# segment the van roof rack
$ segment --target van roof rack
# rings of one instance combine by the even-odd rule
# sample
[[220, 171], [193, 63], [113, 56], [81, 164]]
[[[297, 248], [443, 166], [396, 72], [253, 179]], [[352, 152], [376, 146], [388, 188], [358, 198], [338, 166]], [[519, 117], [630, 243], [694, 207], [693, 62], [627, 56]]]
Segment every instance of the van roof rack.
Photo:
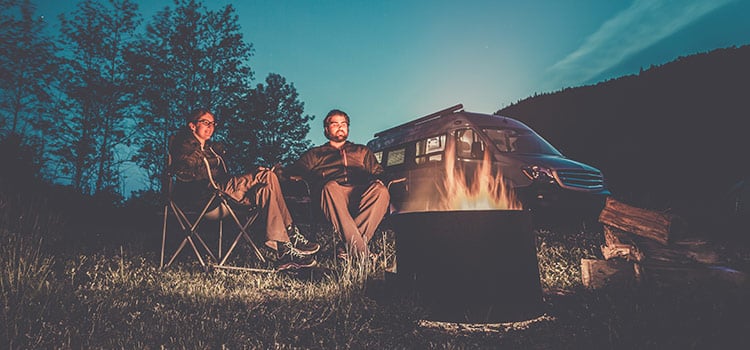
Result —
[[430, 114], [411, 121], [388, 129], [382, 131], [375, 134], [374, 137], [378, 137], [394, 130], [408, 126], [412, 126], [421, 124], [428, 121], [439, 118], [444, 114], [449, 113], [453, 113], [462, 109], [463, 109], [463, 105], [459, 103], [455, 105], [436, 112]]

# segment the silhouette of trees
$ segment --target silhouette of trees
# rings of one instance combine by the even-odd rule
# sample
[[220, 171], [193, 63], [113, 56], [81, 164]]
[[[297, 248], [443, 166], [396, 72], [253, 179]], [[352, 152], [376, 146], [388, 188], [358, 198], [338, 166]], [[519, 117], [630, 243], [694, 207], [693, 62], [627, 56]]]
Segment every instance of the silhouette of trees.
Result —
[[24, 1], [6, 1], [2, 8], [2, 16], [0, 20], [0, 87], [3, 91], [0, 95], [0, 108], [6, 112], [2, 121], [11, 133], [26, 134], [33, 125], [31, 117], [44, 112], [50, 99], [50, 93], [47, 87], [51, 84], [54, 77], [53, 65], [54, 61], [54, 47], [51, 39], [44, 34], [46, 24], [44, 20], [34, 16], [35, 8], [28, 0]]
[[55, 48], [51, 38], [44, 33], [47, 23], [41, 18], [34, 16], [35, 6], [29, 1], [5, 0], [0, 7], [0, 130], [3, 138], [17, 142], [17, 146], [36, 154], [29, 158], [37, 169], [45, 164], [44, 152], [46, 144], [45, 130], [49, 128], [49, 122], [46, 117], [51, 109], [52, 93], [56, 80], [55, 65]]
[[121, 180], [119, 171], [118, 146], [127, 146], [129, 142], [126, 131], [132, 124], [128, 117], [130, 113], [130, 95], [125, 79], [130, 69], [123, 56], [134, 35], [140, 20], [136, 4], [128, 0], [108, 0], [109, 7], [95, 1], [87, 0], [79, 3], [71, 19], [61, 15], [62, 40], [65, 48], [62, 52], [64, 63], [61, 67], [61, 73], [64, 78], [61, 87], [67, 98], [59, 108], [63, 113], [55, 124], [56, 153], [63, 165], [64, 174], [70, 175], [72, 186], [83, 193], [116, 192]]
[[233, 150], [230, 154], [233, 158], [232, 164], [238, 164], [236, 171], [248, 170], [257, 165], [270, 166], [278, 163], [287, 164], [291, 162], [311, 146], [311, 142], [305, 138], [310, 129], [308, 122], [314, 118], [308, 115], [303, 116], [304, 104], [298, 100], [298, 94], [293, 84], [289, 84], [281, 75], [271, 73], [266, 78], [265, 85], [259, 84], [252, 90], [242, 102], [240, 110], [246, 113], [231, 121], [228, 138], [233, 141], [231, 145]]

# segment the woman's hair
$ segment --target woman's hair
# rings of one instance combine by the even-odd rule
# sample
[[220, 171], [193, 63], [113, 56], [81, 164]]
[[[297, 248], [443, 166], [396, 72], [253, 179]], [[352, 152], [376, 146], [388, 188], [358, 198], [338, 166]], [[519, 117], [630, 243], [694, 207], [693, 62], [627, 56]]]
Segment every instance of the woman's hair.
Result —
[[186, 125], [190, 123], [196, 123], [200, 118], [202, 116], [208, 113], [213, 114], [211, 111], [205, 108], [199, 108], [190, 112], [185, 118]]

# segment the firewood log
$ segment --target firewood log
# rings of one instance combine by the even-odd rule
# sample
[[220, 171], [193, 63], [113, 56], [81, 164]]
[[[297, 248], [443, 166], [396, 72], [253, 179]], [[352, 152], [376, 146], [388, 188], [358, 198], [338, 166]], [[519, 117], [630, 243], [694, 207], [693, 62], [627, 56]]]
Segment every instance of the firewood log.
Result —
[[596, 289], [611, 286], [630, 286], [639, 283], [640, 279], [640, 269], [636, 263], [620, 260], [609, 260], [587, 259], [581, 259], [581, 275], [582, 283], [586, 288]]
[[611, 197], [608, 197], [605, 206], [599, 216], [599, 222], [639, 236], [645, 237], [666, 245], [671, 237], [683, 233], [685, 226], [684, 221], [675, 215], [640, 208], [625, 204], [618, 201]]
[[607, 261], [613, 258], [622, 258], [631, 261], [639, 262], [645, 259], [644, 255], [627, 232], [622, 231], [607, 225], [603, 225], [605, 240], [605, 245], [601, 247], [602, 254]]

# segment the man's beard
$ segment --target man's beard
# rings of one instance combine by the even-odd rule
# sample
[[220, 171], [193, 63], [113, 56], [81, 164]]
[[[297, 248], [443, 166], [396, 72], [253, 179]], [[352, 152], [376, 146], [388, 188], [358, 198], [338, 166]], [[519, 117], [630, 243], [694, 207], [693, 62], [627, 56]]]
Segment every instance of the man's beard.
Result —
[[328, 134], [327, 137], [330, 141], [337, 142], [342, 142], [347, 140], [348, 135], [346, 134]]

